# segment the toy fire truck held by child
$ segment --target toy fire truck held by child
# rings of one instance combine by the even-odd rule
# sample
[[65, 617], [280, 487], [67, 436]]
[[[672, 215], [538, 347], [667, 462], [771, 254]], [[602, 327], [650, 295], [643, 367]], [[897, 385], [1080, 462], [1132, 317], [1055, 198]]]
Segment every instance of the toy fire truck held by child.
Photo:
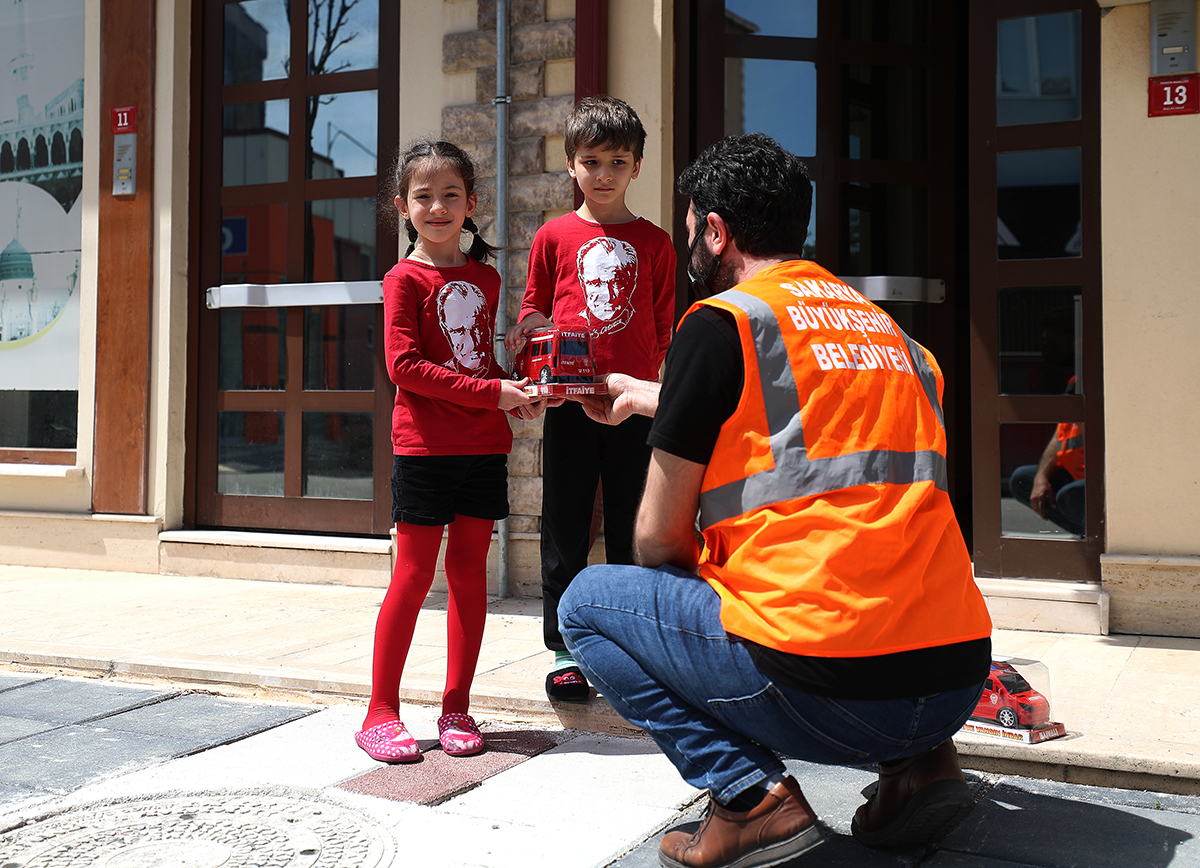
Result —
[[525, 386], [525, 391], [534, 397], [603, 394], [607, 392], [607, 384], [594, 382], [595, 370], [593, 361], [591, 333], [585, 330], [574, 330], [552, 327], [535, 330], [528, 334], [526, 342], [516, 356], [513, 379], [528, 377], [532, 382]]

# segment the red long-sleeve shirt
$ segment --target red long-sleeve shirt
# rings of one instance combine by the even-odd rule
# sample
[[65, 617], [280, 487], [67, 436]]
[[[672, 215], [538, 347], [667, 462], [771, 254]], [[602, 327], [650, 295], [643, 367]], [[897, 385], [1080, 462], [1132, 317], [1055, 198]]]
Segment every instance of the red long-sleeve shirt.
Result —
[[641, 379], [656, 380], [670, 340], [674, 309], [675, 253], [669, 234], [641, 217], [621, 224], [600, 224], [586, 221], [573, 212], [546, 223], [537, 233], [530, 252], [527, 285], [518, 321], [534, 311], [550, 318], [557, 327], [589, 329], [594, 335], [593, 348], [598, 373], [622, 372]]
[[397, 387], [391, 432], [395, 455], [455, 455], [506, 454], [511, 450], [512, 434], [504, 413], [497, 408], [500, 392], [499, 379], [507, 376], [494, 357], [494, 328], [501, 280], [495, 269], [470, 258], [464, 267], [442, 268], [405, 258], [388, 272], [383, 283], [385, 322], [385, 352], [389, 376]]

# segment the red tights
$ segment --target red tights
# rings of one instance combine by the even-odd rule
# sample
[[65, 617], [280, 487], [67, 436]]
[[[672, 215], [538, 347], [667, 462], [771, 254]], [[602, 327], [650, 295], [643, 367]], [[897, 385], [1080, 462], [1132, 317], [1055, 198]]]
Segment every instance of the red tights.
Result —
[[[442, 526], [424, 526], [398, 522], [397, 527], [397, 555], [394, 573], [377, 619], [372, 670], [372, 693], [363, 730], [399, 718], [399, 685], [419, 613], [432, 584], [443, 531]], [[460, 515], [449, 526], [445, 565], [449, 596], [447, 624], [447, 673], [441, 713], [466, 713], [469, 706], [469, 693], [483, 636], [487, 601], [487, 554], [494, 522]]]

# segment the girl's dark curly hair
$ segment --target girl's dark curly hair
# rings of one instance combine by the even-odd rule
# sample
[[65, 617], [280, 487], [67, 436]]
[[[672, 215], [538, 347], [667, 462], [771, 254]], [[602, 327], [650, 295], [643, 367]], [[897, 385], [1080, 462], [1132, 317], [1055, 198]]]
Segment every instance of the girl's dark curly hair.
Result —
[[[407, 146], [396, 159], [391, 176], [392, 181], [389, 200], [393, 201], [397, 197], [406, 198], [410, 185], [418, 172], [433, 170], [441, 165], [447, 165], [461, 176], [467, 197], [475, 193], [476, 177], [474, 165], [469, 156], [463, 149], [450, 142], [427, 139], [420, 139]], [[473, 234], [473, 239], [467, 255], [483, 263], [495, 254], [498, 248], [486, 242], [482, 237], [473, 219], [467, 216], [462, 229]], [[409, 219], [403, 219], [403, 228], [410, 242], [406, 255], [411, 254], [419, 235]], [[399, 225], [399, 215], [393, 210], [396, 221]]]

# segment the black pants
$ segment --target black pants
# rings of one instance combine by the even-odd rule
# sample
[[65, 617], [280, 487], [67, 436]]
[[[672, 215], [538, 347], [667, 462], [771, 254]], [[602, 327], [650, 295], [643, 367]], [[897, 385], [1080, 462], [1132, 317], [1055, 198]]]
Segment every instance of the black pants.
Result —
[[633, 564], [633, 526], [652, 450], [646, 442], [652, 420], [634, 415], [616, 427], [589, 420], [578, 403], [570, 401], [546, 411], [543, 435], [543, 502], [541, 532], [541, 563], [545, 645], [552, 651], [566, 651], [558, 626], [557, 608], [560, 598], [577, 573], [587, 565], [590, 531], [598, 480], [602, 483], [604, 536], [608, 564]]

